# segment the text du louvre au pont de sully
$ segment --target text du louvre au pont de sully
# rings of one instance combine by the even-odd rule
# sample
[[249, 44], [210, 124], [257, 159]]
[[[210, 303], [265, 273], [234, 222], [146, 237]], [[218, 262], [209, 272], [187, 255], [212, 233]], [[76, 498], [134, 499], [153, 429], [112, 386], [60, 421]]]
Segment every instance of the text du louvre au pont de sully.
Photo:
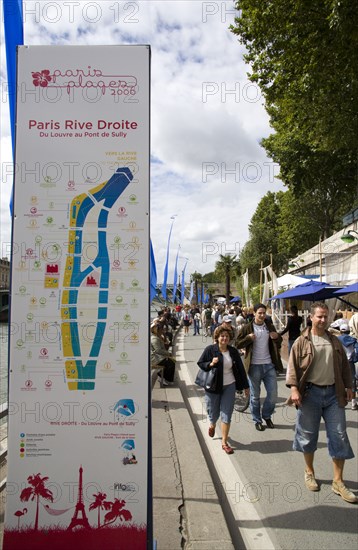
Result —
[[136, 130], [139, 124], [135, 121], [124, 120], [116, 121], [108, 121], [99, 119], [96, 123], [90, 121], [64, 120], [63, 127], [60, 122], [52, 120], [48, 121], [38, 121], [30, 118], [28, 125], [29, 130], [39, 130], [39, 137], [86, 137], [90, 138], [101, 137], [126, 137], [128, 132], [125, 131]]

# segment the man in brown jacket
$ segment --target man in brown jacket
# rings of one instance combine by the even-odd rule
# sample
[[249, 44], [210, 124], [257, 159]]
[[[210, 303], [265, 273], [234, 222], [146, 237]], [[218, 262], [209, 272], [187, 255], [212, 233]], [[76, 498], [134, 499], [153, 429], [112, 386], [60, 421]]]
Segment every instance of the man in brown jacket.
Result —
[[295, 437], [293, 445], [293, 449], [303, 453], [305, 462], [305, 483], [307, 488], [312, 491], [319, 491], [319, 486], [315, 478], [313, 463], [318, 440], [320, 421], [323, 416], [326, 429], [329, 453], [333, 462], [333, 475], [332, 490], [346, 501], [353, 503], [358, 502], [357, 497], [345, 486], [342, 478], [345, 460], [354, 457], [346, 431], [345, 405], [352, 399], [352, 377], [346, 355], [341, 344], [337, 338], [326, 330], [328, 323], [328, 307], [323, 303], [317, 302], [312, 305], [311, 310], [312, 328], [308, 327], [294, 343], [290, 354], [286, 379], [286, 385], [291, 388], [291, 395], [287, 403], [296, 405], [297, 413]]

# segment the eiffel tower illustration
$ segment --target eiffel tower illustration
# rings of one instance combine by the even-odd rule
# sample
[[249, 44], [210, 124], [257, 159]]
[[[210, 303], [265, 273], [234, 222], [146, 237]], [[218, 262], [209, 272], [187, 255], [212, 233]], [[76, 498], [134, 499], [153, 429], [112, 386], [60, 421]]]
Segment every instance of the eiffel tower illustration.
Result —
[[71, 530], [78, 526], [85, 527], [83, 528], [89, 529], [91, 528], [87, 518], [83, 501], [83, 492], [82, 477], [83, 469], [81, 464], [79, 471], [79, 481], [78, 494], [77, 501], [73, 517], [72, 516], [71, 522], [67, 530]]

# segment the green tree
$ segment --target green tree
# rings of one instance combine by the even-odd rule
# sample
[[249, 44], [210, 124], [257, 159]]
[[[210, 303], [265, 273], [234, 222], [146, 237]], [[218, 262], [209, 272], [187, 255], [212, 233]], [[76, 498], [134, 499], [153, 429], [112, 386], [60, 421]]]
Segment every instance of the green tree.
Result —
[[210, 286], [207, 289], [207, 293], [209, 296], [209, 304], [212, 305], [213, 303], [213, 295], [219, 290], [216, 287]]
[[[291, 189], [281, 193], [279, 198], [280, 208], [277, 220], [277, 247], [279, 255], [283, 262], [283, 267], [287, 267], [289, 260], [317, 244], [321, 233], [320, 224], [318, 220], [324, 217], [322, 213], [316, 209], [315, 202], [315, 191], [308, 195], [299, 195], [297, 198]], [[308, 210], [307, 204], [311, 205]]]
[[296, 200], [302, 204], [301, 214], [304, 218], [308, 212], [315, 218], [316, 232], [322, 239], [327, 238], [336, 230], [341, 228], [341, 222], [343, 214], [351, 209], [356, 199], [357, 194], [356, 183], [356, 163], [339, 152], [313, 151], [307, 144], [303, 144], [297, 139], [288, 136], [288, 132], [285, 130], [276, 134], [272, 134], [269, 138], [262, 140], [267, 152], [276, 162], [280, 163], [280, 176], [293, 193]]
[[[260, 201], [251, 219], [249, 226], [249, 230], [251, 245], [249, 247], [258, 270], [261, 263], [265, 266], [271, 263], [271, 256], [273, 260], [273, 266], [274, 271], [279, 271], [285, 263], [285, 257], [279, 253], [278, 244], [279, 223], [278, 223], [280, 212], [280, 202], [282, 198], [283, 192], [281, 191], [277, 193], [268, 192]], [[244, 266], [242, 258], [242, 269], [245, 270], [248, 265]], [[247, 251], [245, 249], [244, 258], [247, 258]]]
[[282, 115], [290, 115], [291, 126], [305, 138], [305, 142], [322, 150], [330, 151], [340, 149], [350, 151], [357, 150], [357, 123], [358, 77], [357, 73], [358, 11], [354, 0], [239, 0], [235, 3], [239, 13], [231, 30], [247, 48], [246, 60], [252, 65], [251, 79], [257, 82], [264, 94], [273, 125], [280, 121]]
[[213, 283], [217, 282], [216, 280], [215, 273], [214, 271], [203, 275], [203, 282], [206, 283]]
[[342, 210], [350, 209], [357, 197], [358, 112], [356, 108], [358, 97], [357, 47], [358, 43], [358, 11], [354, 0], [239, 0], [235, 4], [240, 13], [231, 29], [248, 51], [245, 58], [252, 68], [250, 79], [259, 85], [264, 95], [266, 108], [275, 133], [261, 141], [267, 152], [280, 166], [281, 172], [279, 178], [294, 191], [296, 196], [312, 193], [319, 233], [323, 237], [330, 235], [339, 225]]
[[317, 223], [317, 217], [307, 207], [308, 202], [312, 208], [313, 201], [313, 195], [296, 197], [292, 190], [276, 193], [268, 192], [260, 201], [250, 221], [249, 228], [249, 239], [241, 251], [240, 259], [242, 272], [249, 271], [249, 277], [250, 287], [259, 282], [261, 262], [264, 267], [271, 262], [271, 256], [273, 269], [277, 274], [286, 269], [290, 259], [318, 243], [320, 233]]
[[39, 506], [40, 498], [53, 502], [53, 493], [46, 487], [46, 483], [49, 478], [47, 477], [41, 477], [41, 473], [31, 475], [26, 479], [30, 486], [23, 489], [20, 495], [20, 500], [27, 502], [30, 500], [32, 501], [36, 500], [36, 511], [34, 531], [38, 531], [39, 515]]
[[224, 255], [220, 254], [219, 260], [215, 265], [215, 271], [219, 277], [223, 277], [225, 282], [225, 289], [226, 301], [227, 305], [230, 301], [231, 293], [231, 278], [237, 276], [240, 272], [240, 261], [238, 260], [236, 255], [232, 255], [228, 254]]

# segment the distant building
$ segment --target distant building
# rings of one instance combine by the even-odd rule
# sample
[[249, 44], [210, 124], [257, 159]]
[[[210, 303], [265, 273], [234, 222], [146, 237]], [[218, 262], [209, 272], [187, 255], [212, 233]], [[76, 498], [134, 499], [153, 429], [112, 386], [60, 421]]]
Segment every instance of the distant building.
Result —
[[10, 262], [7, 258], [3, 258], [1, 259], [0, 260], [0, 289], [9, 289], [10, 285]]

